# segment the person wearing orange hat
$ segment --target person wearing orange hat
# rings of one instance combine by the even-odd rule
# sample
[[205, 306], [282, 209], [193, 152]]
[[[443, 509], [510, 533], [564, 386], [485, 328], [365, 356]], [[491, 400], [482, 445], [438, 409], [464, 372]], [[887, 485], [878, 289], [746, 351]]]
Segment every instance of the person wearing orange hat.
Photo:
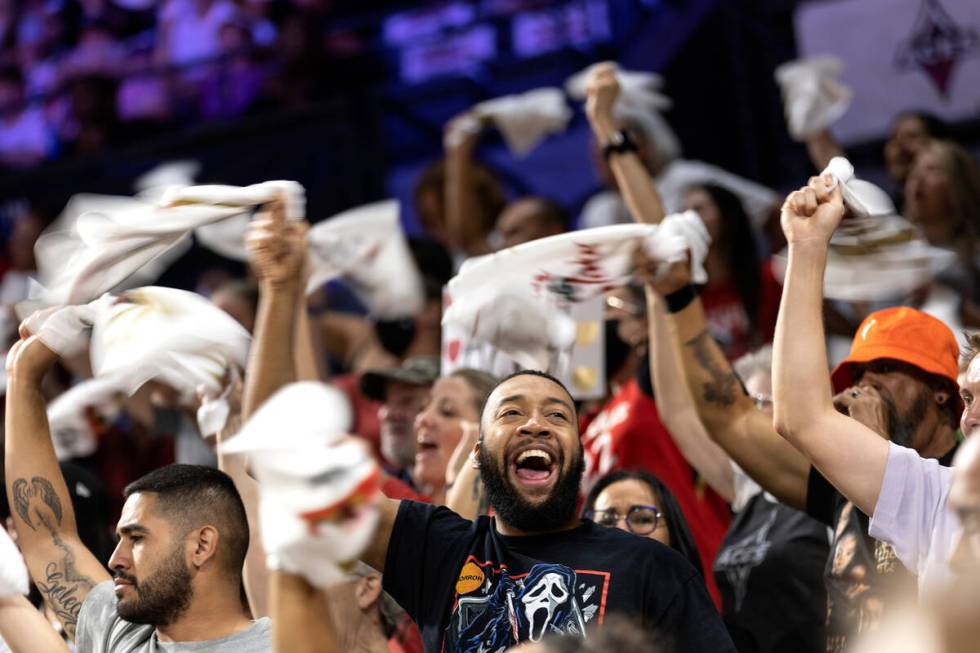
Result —
[[[825, 576], [828, 594], [827, 651], [844, 651], [853, 633], [874, 626], [888, 600], [884, 587], [904, 577], [911, 584], [914, 580], [901, 563], [893, 547], [868, 535], [868, 518], [874, 502], [854, 505], [825, 470], [795, 438], [784, 438], [775, 430], [772, 418], [756, 406], [707, 329], [704, 312], [686, 264], [676, 264], [651, 287], [662, 296], [677, 335], [684, 372], [699, 415], [710, 437], [761, 487], [787, 505], [803, 510], [834, 529]], [[950, 466], [957, 442], [957, 422], [961, 401], [956, 386], [957, 346], [953, 334], [942, 323], [915, 309], [901, 308], [874, 312], [857, 330], [851, 355], [833, 372], [834, 395], [826, 384], [829, 404], [839, 418], [849, 415], [881, 435], [874, 440], [887, 459], [889, 439], [945, 466]], [[794, 398], [801, 402], [814, 401], [826, 375], [826, 355], [823, 344], [818, 300], [814, 314], [789, 336], [798, 348], [801, 342], [820, 341], [818, 371], [795, 377]], [[838, 457], [847, 452], [846, 459], [867, 474], [872, 467], [841, 429], [828, 433], [807, 427], [807, 433], [820, 433], [821, 442], [834, 443], [829, 449]], [[782, 418], [795, 424], [812, 418], [812, 413], [783, 410]], [[823, 269], [811, 272], [819, 291]], [[795, 296], [784, 289], [784, 303]]]
[[[869, 536], [892, 545], [897, 559], [918, 577], [920, 594], [944, 586], [954, 571], [980, 564], [980, 442], [970, 441], [956, 456], [953, 470], [929, 458], [955, 448], [953, 436], [962, 397], [955, 391], [957, 345], [950, 330], [933, 318], [909, 308], [900, 307], [874, 313], [859, 327], [850, 356], [833, 371], [834, 385], [852, 385], [835, 399], [828, 384], [820, 382], [826, 357], [821, 317], [822, 283], [829, 239], [844, 213], [840, 190], [830, 180], [814, 177], [808, 186], [789, 195], [783, 207], [781, 222], [789, 244], [789, 265], [774, 345], [774, 423], [778, 432], [804, 453], [817, 469], [864, 514], [870, 515]], [[869, 420], [852, 419], [859, 402], [877, 414]], [[897, 383], [899, 373], [918, 379], [918, 386]], [[891, 435], [891, 443], [879, 437], [886, 432]]]

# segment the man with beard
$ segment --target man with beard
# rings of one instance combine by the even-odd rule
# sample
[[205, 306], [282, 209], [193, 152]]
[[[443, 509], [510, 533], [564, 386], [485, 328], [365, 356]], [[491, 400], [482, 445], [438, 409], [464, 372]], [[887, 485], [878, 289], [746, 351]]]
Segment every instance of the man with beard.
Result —
[[[426, 651], [502, 651], [519, 642], [539, 639], [549, 633], [583, 635], [590, 624], [602, 624], [609, 613], [627, 613], [674, 641], [677, 653], [735, 651], [704, 587], [702, 576], [679, 554], [658, 542], [578, 519], [576, 507], [584, 461], [573, 398], [559, 381], [541, 372], [521, 371], [499, 382], [483, 406], [475, 460], [496, 515], [469, 521], [442, 506], [386, 499], [381, 502], [379, 524], [362, 560], [383, 573], [384, 588], [419, 624]], [[260, 218], [252, 222], [248, 240], [253, 264], [262, 288], [255, 337], [252, 344], [245, 393], [246, 413], [250, 413], [280, 388], [296, 379], [290, 356], [295, 311], [290, 310], [302, 288], [303, 232], [288, 221]]]
[[[893, 547], [868, 535], [868, 517], [823, 475], [824, 471], [774, 430], [772, 418], [756, 407], [710, 334], [686, 264], [677, 264], [655, 288], [663, 296], [678, 336], [687, 382], [708, 433], [752, 479], [778, 499], [835, 528], [825, 575], [828, 597], [827, 652], [846, 650], [853, 633], [873, 628], [896, 583], [915, 582], [900, 563]], [[868, 316], [855, 334], [850, 355], [835, 368], [830, 378], [837, 410], [853, 417], [884, 437], [948, 466], [955, 451], [959, 404], [956, 381], [958, 345], [951, 331], [937, 319], [909, 307], [880, 310]], [[812, 337], [820, 317], [792, 334], [791, 338]], [[816, 376], [794, 387], [801, 396], [811, 392], [819, 380]], [[848, 453], [855, 462], [865, 464], [859, 453]], [[841, 451], [851, 451], [849, 442], [839, 444]], [[784, 303], [793, 297], [784, 290]]]
[[520, 371], [501, 381], [490, 395], [482, 412], [476, 460], [496, 517], [480, 517], [471, 523], [445, 508], [408, 501], [386, 503], [378, 532], [364, 560], [384, 572], [384, 587], [419, 624], [427, 651], [500, 651], [523, 641], [537, 641], [549, 633], [583, 636], [588, 625], [601, 623], [612, 613], [625, 613], [672, 640], [678, 651], [730, 651], [734, 649], [697, 571], [675, 552], [657, 542], [584, 521], [577, 516], [576, 506], [584, 462], [572, 397], [559, 381], [542, 372]]
[[[774, 347], [774, 419], [777, 430], [804, 454], [860, 510], [871, 517], [870, 534], [893, 545], [899, 560], [918, 576], [920, 594], [942, 587], [950, 578], [950, 571], [964, 571], [980, 562], [978, 516], [980, 512], [980, 445], [973, 437], [957, 454], [952, 471], [924, 458], [908, 446], [922, 442], [920, 425], [931, 418], [927, 392], [908, 393], [900, 400], [908, 407], [901, 412], [884, 398], [889, 388], [862, 383], [847, 392], [854, 402], [867, 394], [880, 394], [886, 423], [893, 424], [892, 441], [888, 444], [862, 422], [843, 416], [835, 409], [827, 383], [817, 383], [825, 357], [822, 329], [803, 327], [820, 323], [821, 288], [829, 241], [843, 214], [840, 190], [830, 181], [814, 177], [808, 186], [788, 196], [781, 221], [789, 244], [789, 266]], [[962, 398], [971, 402], [978, 369], [970, 356]], [[961, 423], [965, 432], [973, 429], [971, 409], [962, 414]], [[911, 341], [908, 355], [918, 357], [922, 345], [915, 346]], [[805, 393], [793, 391], [804, 383], [813, 390]]]
[[383, 402], [378, 414], [380, 425], [380, 447], [384, 468], [387, 473], [403, 482], [413, 485], [409, 472], [414, 464], [416, 449], [416, 436], [414, 430], [414, 421], [424, 406], [433, 383], [439, 376], [439, 358], [429, 356], [409, 357], [398, 368], [369, 370], [361, 377], [360, 386], [362, 394], [373, 400]]
[[231, 479], [214, 468], [176, 464], [156, 470], [125, 488], [127, 498], [117, 530], [120, 540], [109, 562], [112, 578], [80, 540], [65, 481], [58, 467], [48, 428], [42, 380], [59, 356], [35, 335], [14, 344], [7, 358], [6, 435], [5, 466], [6, 488], [20, 544], [33, 579], [51, 610], [62, 623], [68, 636], [77, 641], [78, 650], [88, 653], [135, 653], [158, 650], [257, 653], [270, 650], [268, 619], [252, 621], [242, 595], [242, 567], [250, 538], [244, 507]]

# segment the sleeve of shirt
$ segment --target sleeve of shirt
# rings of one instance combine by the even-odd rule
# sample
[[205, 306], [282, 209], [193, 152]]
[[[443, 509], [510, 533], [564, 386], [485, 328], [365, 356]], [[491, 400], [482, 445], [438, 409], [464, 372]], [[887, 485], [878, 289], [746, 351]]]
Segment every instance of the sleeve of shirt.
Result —
[[713, 653], [735, 653], [736, 649], [722, 620], [708, 594], [702, 576], [695, 573], [684, 582], [654, 629], [673, 646], [669, 649], [678, 653], [697, 653], [709, 651]]
[[114, 620], [118, 619], [115, 604], [114, 586], [112, 581], [106, 581], [97, 585], [89, 592], [81, 606], [76, 627], [76, 650], [81, 651], [89, 651], [100, 650], [99, 644], [108, 633]]
[[828, 526], [834, 527], [834, 520], [835, 498], [838, 494], [836, 490], [816, 468], [811, 466], [808, 481], [806, 504], [806, 513], [811, 517]]
[[869, 534], [873, 537], [893, 545], [898, 558], [908, 569], [917, 574], [921, 572], [929, 555], [937, 522], [945, 510], [951, 481], [952, 469], [941, 466], [936, 460], [922, 458], [916, 451], [890, 443], [887, 463], [877, 504], [869, 524]]
[[473, 524], [445, 507], [411, 501], [401, 501], [391, 535], [385, 563], [385, 572], [383, 576], [383, 587], [416, 622], [423, 616], [428, 614], [438, 593], [454, 582], [453, 573], [459, 571], [450, 564], [454, 553], [461, 547], [465, 548]]

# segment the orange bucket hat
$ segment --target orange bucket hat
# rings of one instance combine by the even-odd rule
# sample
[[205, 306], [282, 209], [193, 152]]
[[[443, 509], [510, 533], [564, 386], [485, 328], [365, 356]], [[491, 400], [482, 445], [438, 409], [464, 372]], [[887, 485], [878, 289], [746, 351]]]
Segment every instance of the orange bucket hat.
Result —
[[959, 348], [954, 334], [942, 321], [911, 307], [894, 307], [871, 313], [860, 325], [854, 337], [850, 355], [836, 366], [831, 375], [834, 392], [840, 392], [853, 384], [853, 365], [869, 362], [878, 359], [890, 359], [913, 365], [926, 373], [948, 379], [957, 390], [952, 398], [962, 411], [962, 401], [959, 395], [957, 381]]

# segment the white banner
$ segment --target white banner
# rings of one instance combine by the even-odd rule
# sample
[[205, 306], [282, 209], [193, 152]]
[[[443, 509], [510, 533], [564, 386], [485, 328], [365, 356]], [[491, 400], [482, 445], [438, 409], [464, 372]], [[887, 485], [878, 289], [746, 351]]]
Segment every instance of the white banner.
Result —
[[834, 54], [844, 61], [845, 67], [840, 80], [855, 92], [851, 108], [831, 129], [843, 144], [885, 137], [896, 114], [909, 109], [925, 110], [952, 122], [975, 118], [980, 114], [980, 3], [976, 0], [839, 0], [806, 3], [796, 11], [796, 29], [800, 57]]

